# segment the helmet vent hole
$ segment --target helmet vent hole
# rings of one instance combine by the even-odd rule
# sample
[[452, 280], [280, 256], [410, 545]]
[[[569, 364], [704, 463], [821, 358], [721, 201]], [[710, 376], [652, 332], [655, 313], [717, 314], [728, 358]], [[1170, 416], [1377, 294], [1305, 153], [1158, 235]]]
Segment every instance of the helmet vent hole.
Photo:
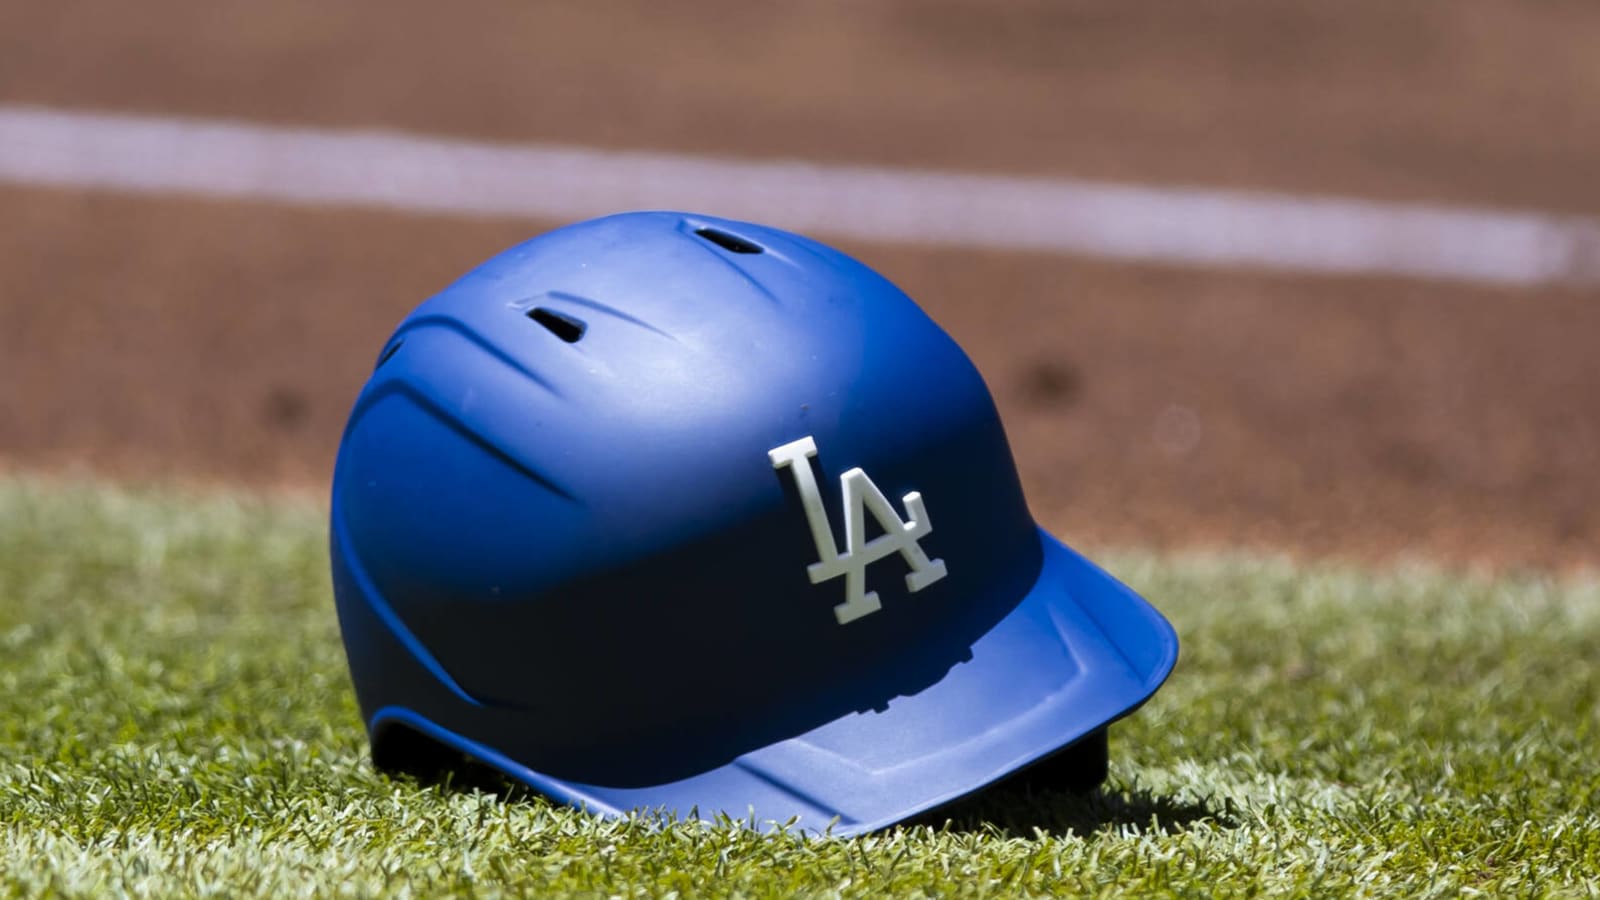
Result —
[[721, 230], [709, 227], [702, 227], [695, 230], [696, 235], [721, 247], [731, 252], [741, 254], [758, 254], [763, 252], [764, 248], [753, 242]]
[[529, 317], [565, 342], [574, 343], [582, 338], [586, 330], [586, 323], [581, 320], [544, 307], [537, 307], [528, 312]]

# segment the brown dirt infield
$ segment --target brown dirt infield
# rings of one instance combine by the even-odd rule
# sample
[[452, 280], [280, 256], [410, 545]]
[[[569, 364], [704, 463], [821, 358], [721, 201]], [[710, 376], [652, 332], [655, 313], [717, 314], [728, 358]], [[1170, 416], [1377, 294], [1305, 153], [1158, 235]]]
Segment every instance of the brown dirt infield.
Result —
[[[1600, 54], [1592, 53], [1600, 6], [1572, 3], [1146, 4], [1003, 3], [699, 4], [692, 15], [666, 15], [667, 4], [516, 5], [172, 3], [129, 5], [0, 3], [0, 101], [682, 150], [1347, 193], [1376, 197], [1599, 212]], [[846, 247], [895, 278], [968, 348], [998, 395], [1036, 514], [1071, 540], [1097, 544], [1248, 546], [1367, 558], [1411, 554], [1501, 565], [1594, 564], [1600, 531], [1599, 290], [1562, 287], [1519, 289], [1138, 266], [1030, 255], [858, 245]], [[0, 204], [0, 466], [53, 472], [82, 465], [118, 476], [323, 488], [346, 409], [388, 328], [411, 306], [490, 253], [551, 225], [6, 187]]]
[[[1072, 538], [1098, 543], [1249, 545], [1366, 556], [1409, 552], [1469, 561], [1558, 563], [1590, 560], [1600, 525], [1600, 423], [1583, 405], [1600, 390], [1600, 358], [1587, 347], [1600, 329], [1600, 305], [1593, 291], [1509, 292], [1415, 283], [1131, 267], [1034, 256], [850, 246], [913, 293], [969, 349], [999, 398], [1037, 515]], [[73, 461], [118, 474], [320, 487], [327, 475], [343, 417], [386, 332], [412, 305], [490, 252], [534, 232], [528, 223], [469, 222], [387, 214], [12, 189], [0, 191], [0, 203], [13, 212], [0, 226], [0, 295], [9, 299], [0, 347], [11, 389], [0, 395], [0, 447], [10, 465], [54, 469]]]

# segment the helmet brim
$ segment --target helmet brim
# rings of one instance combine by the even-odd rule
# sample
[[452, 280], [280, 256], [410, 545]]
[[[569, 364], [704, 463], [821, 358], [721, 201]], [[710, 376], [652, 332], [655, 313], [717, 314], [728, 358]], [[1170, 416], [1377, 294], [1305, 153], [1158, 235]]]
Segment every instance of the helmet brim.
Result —
[[678, 816], [715, 817], [718, 812], [765, 827], [788, 827], [846, 837], [886, 827], [971, 793], [1075, 743], [1138, 708], [1161, 686], [1177, 660], [1177, 637], [1171, 626], [1150, 604], [1075, 551], [1039, 529], [1045, 562], [1029, 594], [1003, 619], [971, 646], [972, 660], [955, 665], [942, 679], [916, 694], [893, 699], [885, 710], [852, 713], [797, 736], [744, 754], [726, 764], [690, 777], [658, 785], [621, 787], [579, 783], [536, 772], [489, 748], [448, 732], [406, 710], [392, 707], [377, 711], [370, 725], [403, 724], [450, 745], [555, 799], [602, 814], [619, 815], [631, 810], [663, 810]]

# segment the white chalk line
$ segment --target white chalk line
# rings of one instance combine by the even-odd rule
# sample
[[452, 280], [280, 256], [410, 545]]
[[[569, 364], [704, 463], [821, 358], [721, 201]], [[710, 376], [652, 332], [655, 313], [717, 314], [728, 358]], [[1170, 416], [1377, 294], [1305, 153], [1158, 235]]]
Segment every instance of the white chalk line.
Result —
[[1163, 263], [1250, 267], [1324, 273], [1382, 274], [1486, 283], [1600, 282], [1600, 219], [1242, 191], [1151, 187], [1060, 178], [994, 176], [785, 161], [767, 162], [539, 144], [498, 144], [380, 132], [276, 127], [238, 122], [81, 112], [0, 104], [0, 182], [166, 194], [189, 194], [295, 204], [356, 206], [473, 216], [509, 216], [564, 221], [630, 209], [679, 209], [760, 221], [822, 236], [919, 245], [1011, 249]]

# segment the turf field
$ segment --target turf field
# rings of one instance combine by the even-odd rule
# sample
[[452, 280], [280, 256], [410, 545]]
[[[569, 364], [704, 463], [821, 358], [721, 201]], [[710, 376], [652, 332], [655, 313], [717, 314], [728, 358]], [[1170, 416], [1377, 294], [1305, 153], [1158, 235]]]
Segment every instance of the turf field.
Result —
[[1592, 670], [1600, 645], [1600, 580], [1472, 576], [1418, 568], [1369, 572], [1268, 559], [1108, 555], [1110, 567], [1158, 602], [1181, 632], [1184, 656], [1165, 690], [1113, 733], [1112, 780], [1090, 798], [1000, 790], [960, 806], [949, 819], [852, 840], [762, 836], [741, 827], [598, 821], [540, 800], [384, 778], [369, 769], [326, 584], [322, 511], [312, 503], [0, 480], [0, 885], [13, 894], [243, 894], [508, 892], [630, 894], [1043, 894], [1115, 891], [1188, 893], [1600, 894], [1600, 690]]

